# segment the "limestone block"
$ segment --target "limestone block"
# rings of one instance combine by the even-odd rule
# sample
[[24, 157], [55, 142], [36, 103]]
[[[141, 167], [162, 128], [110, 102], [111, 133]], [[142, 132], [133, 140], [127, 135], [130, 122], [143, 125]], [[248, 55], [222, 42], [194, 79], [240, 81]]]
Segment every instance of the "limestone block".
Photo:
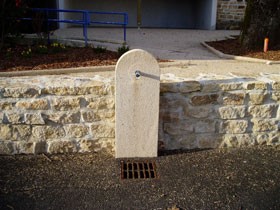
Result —
[[187, 106], [187, 99], [183, 95], [173, 94], [167, 93], [169, 94], [164, 94], [164, 95], [160, 97], [160, 109], [176, 109], [176, 111], [179, 107], [183, 107]]
[[271, 133], [269, 134], [269, 138], [268, 145], [280, 145], [280, 132], [275, 132], [277, 133]]
[[250, 146], [257, 145], [257, 143], [256, 136], [252, 134], [226, 134], [223, 136], [223, 140], [221, 144], [221, 147], [239, 147]]
[[83, 122], [93, 122], [100, 121], [101, 119], [99, 115], [94, 111], [82, 111], [81, 113]]
[[179, 121], [181, 122], [169, 123], [164, 123], [164, 131], [169, 134], [172, 135], [182, 135], [192, 133], [194, 132], [194, 126], [193, 122], [189, 121]]
[[42, 94], [47, 95], [57, 95], [61, 96], [70, 95], [76, 95], [76, 92], [74, 88], [70, 86], [66, 86], [56, 87], [52, 86], [48, 86], [42, 89]]
[[48, 126], [44, 127], [45, 140], [46, 139], [52, 139], [61, 138], [65, 136], [65, 132], [63, 128], [59, 127]]
[[91, 125], [91, 129], [92, 133], [95, 138], [114, 138], [115, 136], [115, 124], [109, 123], [104, 124], [100, 123], [101, 124], [95, 124]]
[[112, 98], [102, 97], [104, 98], [92, 98], [88, 99], [89, 103], [87, 107], [88, 108], [96, 110], [107, 109], [114, 109], [115, 107], [115, 100]]
[[246, 132], [248, 125], [248, 121], [246, 120], [228, 120], [221, 122], [220, 127], [220, 133], [235, 134], [241, 134]]
[[188, 93], [192, 92], [199, 91], [201, 90], [201, 86], [199, 82], [197, 81], [182, 81], [181, 83], [180, 81], [179, 92], [184, 93]]
[[183, 114], [182, 115], [181, 111], [174, 111], [164, 110], [160, 110], [159, 115], [159, 119], [163, 121], [164, 122], [179, 122], [177, 121], [182, 120]]
[[232, 93], [226, 92], [225, 94], [224, 92], [223, 99], [223, 104], [226, 105], [243, 105], [244, 103], [246, 94], [242, 92]]
[[4, 101], [0, 101], [0, 110], [12, 110], [13, 106], [15, 103], [14, 101], [6, 100], [5, 101], [2, 99], [0, 99]]
[[218, 148], [221, 143], [222, 139], [221, 135], [215, 134], [197, 134], [196, 136], [196, 140], [198, 144], [198, 148], [202, 149], [217, 148]]
[[104, 94], [104, 95], [108, 94], [106, 95], [115, 96], [115, 84], [113, 83], [111, 83], [107, 85], [106, 88], [106, 94]]
[[3, 155], [10, 155], [14, 154], [14, 146], [12, 142], [8, 141], [0, 141], [0, 154]]
[[45, 87], [42, 91], [43, 94], [50, 95], [66, 96], [73, 95], [73, 96], [78, 95], [85, 95], [92, 94], [100, 96], [103, 95], [107, 94], [106, 88], [105, 87], [104, 82], [100, 81], [91, 81], [84, 84], [79, 84], [79, 86], [68, 86], [70, 85], [62, 86], [51, 86]]
[[275, 90], [280, 90], [280, 81], [276, 81], [272, 83], [272, 89]]
[[220, 89], [220, 84], [216, 83], [211, 81], [211, 83], [207, 83], [209, 82], [203, 84], [202, 87], [202, 88], [201, 92], [205, 93], [209, 93], [218, 92], [221, 88]]
[[24, 116], [24, 121], [26, 124], [37, 125], [44, 125], [45, 123], [45, 122], [41, 114], [42, 113], [26, 113]]
[[80, 148], [80, 152], [95, 152], [97, 148], [96, 144], [97, 140], [97, 139], [90, 140], [84, 139], [80, 141], [79, 144]]
[[47, 151], [47, 145], [45, 141], [40, 141], [38, 142], [34, 142], [34, 148], [33, 153], [36, 154], [46, 153]]
[[16, 149], [18, 154], [33, 154], [34, 152], [34, 144], [33, 142], [29, 142], [19, 141], [20, 142], [16, 142]]
[[253, 132], [260, 132], [273, 131], [277, 131], [278, 129], [278, 122], [274, 119], [254, 119], [252, 120], [253, 126]]
[[219, 113], [221, 119], [237, 119], [244, 118], [246, 114], [246, 107], [244, 106], [223, 106], [225, 107], [221, 107], [218, 109], [218, 113]]
[[262, 105], [250, 106], [248, 110], [248, 113], [255, 118], [272, 118], [276, 116], [277, 110], [279, 106], [275, 104], [269, 104], [267, 105]]
[[206, 119], [204, 120], [200, 120], [196, 122], [194, 122], [194, 127], [195, 133], [213, 133], [215, 132], [216, 122], [217, 121], [213, 120]]
[[270, 139], [270, 135], [267, 133], [263, 133], [258, 135], [257, 134], [257, 139], [256, 140], [258, 145], [267, 145]]
[[255, 81], [257, 82], [252, 82], [246, 83], [244, 84], [245, 88], [245, 89], [250, 90], [267, 90], [268, 86], [268, 84], [263, 82]]
[[114, 122], [115, 120], [115, 110], [113, 109], [114, 110], [109, 110], [91, 111], [82, 111], [82, 118], [83, 122], [94, 122], [108, 120], [106, 121]]
[[263, 104], [266, 99], [267, 97], [268, 99], [268, 95], [267, 93], [259, 92], [250, 92], [249, 95], [249, 99], [251, 104], [255, 105], [259, 105]]
[[229, 91], [238, 90], [242, 90], [243, 88], [243, 83], [241, 82], [236, 82], [238, 81], [231, 83], [223, 83], [219, 84], [220, 89], [224, 91]]
[[22, 140], [26, 141], [30, 138], [32, 133], [31, 128], [31, 126], [29, 125], [13, 125], [12, 128], [12, 139], [18, 141], [22, 141]]
[[257, 141], [258, 145], [280, 145], [280, 133], [278, 132], [271, 132], [269, 133], [262, 133], [258, 135], [257, 136]]
[[89, 134], [89, 127], [87, 125], [77, 124], [79, 125], [73, 124], [75, 125], [69, 125], [65, 127], [66, 132], [68, 137], [79, 138], [83, 137]]
[[53, 154], [55, 154], [74, 153], [78, 151], [77, 146], [77, 144], [73, 141], [52, 141], [48, 143], [48, 153]]
[[32, 129], [32, 140], [35, 142], [40, 142], [46, 140], [45, 132], [44, 127], [46, 126], [33, 126]]
[[107, 95], [111, 93], [109, 92], [112, 92], [111, 86], [107, 84], [106, 84], [102, 81], [91, 81], [90, 83], [86, 84], [86, 86], [85, 90], [86, 90], [85, 94], [81, 94], [84, 95], [89, 94], [101, 96], [103, 95]]
[[162, 80], [160, 86], [160, 92], [163, 93], [169, 92], [176, 93], [180, 92], [183, 93], [188, 93], [197, 91], [201, 90], [201, 86], [199, 82], [197, 81], [187, 81], [169, 80]]
[[205, 105], [207, 106], [192, 107], [194, 106], [185, 106], [184, 109], [184, 113], [186, 117], [190, 117], [202, 119], [200, 118], [206, 118], [212, 116], [214, 112], [214, 106], [210, 105]]
[[4, 97], [17, 98], [31, 98], [36, 97], [40, 95], [40, 90], [39, 88], [29, 87], [8, 87], [10, 88], [5, 88], [3, 94]]
[[32, 99], [30, 100], [22, 100], [16, 103], [16, 107], [21, 109], [32, 110], [47, 110], [49, 107], [47, 99]]
[[64, 111], [60, 112], [46, 113], [42, 114], [44, 121], [47, 122], [49, 121], [57, 123], [64, 124], [80, 123], [81, 115], [82, 114], [78, 111], [79, 112], [67, 112]]
[[271, 99], [272, 97], [272, 101], [273, 100], [279, 103], [280, 103], [280, 92], [273, 92], [272, 95]]
[[3, 94], [4, 92], [4, 88], [0, 87], [0, 98], [4, 98]]
[[32, 136], [35, 141], [40, 141], [49, 140], [58, 139], [64, 137], [65, 137], [65, 132], [63, 128], [62, 127], [50, 126], [34, 126], [32, 130]]
[[115, 151], [115, 139], [113, 138], [101, 138], [96, 141], [94, 151], [97, 152], [102, 150], [113, 154]]
[[97, 111], [96, 114], [97, 118], [99, 118], [103, 121], [105, 120], [111, 122], [115, 122], [115, 110], [100, 110], [102, 111]]
[[175, 142], [173, 144], [175, 143], [176, 140], [176, 144], [174, 145], [173, 145], [173, 149], [193, 149], [198, 148], [196, 137], [194, 134], [190, 134], [192, 135], [186, 135], [173, 137], [177, 139], [174, 139], [171, 141]]
[[20, 124], [24, 122], [23, 115], [23, 114], [15, 112], [9, 112], [11, 113], [6, 113], [5, 115], [8, 123], [13, 124]]
[[4, 113], [1, 112], [0, 115], [0, 124], [4, 123], [3, 122], [4, 117]]
[[219, 96], [218, 94], [209, 94], [205, 95], [198, 95], [191, 97], [191, 104], [195, 106], [206, 105], [210, 104], [214, 104], [218, 102], [217, 101]]
[[69, 98], [71, 97], [62, 97], [58, 98], [53, 98], [51, 102], [51, 107], [53, 107], [53, 109], [60, 111], [68, 111], [78, 109], [80, 108], [80, 98], [75, 97]]
[[11, 125], [0, 124], [0, 140], [10, 140], [12, 136], [12, 129]]
[[160, 92], [163, 93], [169, 92], [174, 93], [179, 92], [178, 89], [179, 89], [178, 85], [179, 86], [178, 82], [176, 86], [175, 81], [171, 80], [163, 80], [162, 82], [161, 80], [160, 87]]

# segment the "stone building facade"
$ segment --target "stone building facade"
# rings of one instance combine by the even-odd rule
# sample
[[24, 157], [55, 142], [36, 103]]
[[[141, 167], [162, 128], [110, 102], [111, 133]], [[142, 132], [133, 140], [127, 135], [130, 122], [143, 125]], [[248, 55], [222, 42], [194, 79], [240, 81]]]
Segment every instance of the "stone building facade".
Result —
[[219, 29], [239, 29], [242, 23], [244, 17], [246, 6], [246, 4], [247, 0], [218, 0], [217, 11], [217, 17], [216, 28]]

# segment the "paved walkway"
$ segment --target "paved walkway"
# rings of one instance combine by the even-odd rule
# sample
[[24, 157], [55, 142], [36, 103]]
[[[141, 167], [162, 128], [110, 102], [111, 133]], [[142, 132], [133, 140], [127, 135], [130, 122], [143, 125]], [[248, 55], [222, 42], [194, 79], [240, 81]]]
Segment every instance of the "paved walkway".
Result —
[[[155, 29], [147, 28], [141, 29], [129, 28], [127, 31], [127, 43], [131, 49], [141, 48], [148, 51], [156, 57], [163, 59], [176, 60], [176, 62], [166, 63], [161, 63], [161, 74], [171, 73], [179, 77], [191, 78], [204, 77], [205, 75], [212, 76], [216, 79], [216, 75], [220, 75], [255, 78], [260, 77], [264, 74], [274, 74], [279, 78], [280, 69], [280, 65], [269, 65], [258, 63], [230, 60], [225, 60], [218, 57], [200, 44], [201, 42], [206, 41], [223, 39], [228, 36], [233, 35], [238, 35], [239, 31], [218, 30], [214, 31], [204, 30], [190, 30], [168, 29]], [[123, 42], [123, 29], [119, 28], [89, 28], [88, 33], [89, 40], [96, 40], [91, 42], [96, 46], [104, 45], [111, 50], [116, 50]], [[73, 39], [84, 45], [82, 28], [74, 28], [60, 29], [54, 32], [53, 38], [57, 38], [70, 40]], [[75, 72], [85, 75], [85, 72], [94, 72], [92, 73], [87, 73], [87, 77], [98, 74], [106, 77], [110, 77], [114, 75], [114, 67], [99, 68], [89, 67], [84, 69], [78, 69]], [[51, 71], [39, 71], [43, 74], [49, 74]], [[73, 72], [72, 69], [68, 72], [64, 70], [63, 74]], [[61, 71], [54, 70], [56, 73]], [[78, 76], [79, 74], [74, 74]]]
[[[219, 59], [218, 57], [207, 50], [200, 44], [203, 41], [224, 39], [226, 37], [232, 35], [238, 35], [240, 31], [234, 31], [218, 30], [214, 31], [204, 30], [195, 30], [163, 29], [139, 29], [131, 28], [127, 30], [127, 43], [131, 49], [139, 48], [146, 50], [151, 53], [156, 57], [163, 59], [184, 60], [214, 60]], [[89, 40], [95, 40], [94, 44], [105, 45], [108, 49], [115, 50], [118, 48], [123, 41], [123, 30], [120, 28], [88, 28], [88, 36]], [[69, 28], [65, 29], [60, 29], [54, 32], [54, 36], [59, 37], [57, 38], [83, 39], [82, 28]], [[99, 44], [96, 40], [101, 41]]]

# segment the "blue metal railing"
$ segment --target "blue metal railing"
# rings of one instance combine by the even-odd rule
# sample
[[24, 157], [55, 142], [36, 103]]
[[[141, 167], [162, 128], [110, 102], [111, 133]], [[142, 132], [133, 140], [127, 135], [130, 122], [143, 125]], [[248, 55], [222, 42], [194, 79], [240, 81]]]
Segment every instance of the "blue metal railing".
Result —
[[[126, 27], [128, 23], [128, 14], [123, 12], [102, 12], [83, 10], [68, 10], [62, 9], [40, 8], [32, 8], [31, 11], [34, 12], [41, 12], [45, 15], [44, 19], [47, 23], [47, 27], [48, 41], [50, 40], [49, 33], [49, 29], [50, 23], [54, 22], [61, 23], [69, 23], [74, 24], [83, 25], [83, 34], [86, 46], [88, 43], [88, 36], [87, 32], [88, 26], [95, 24], [110, 25], [116, 25], [123, 26], [123, 34], [124, 34], [123, 38], [126, 43]], [[119, 15], [123, 16], [123, 21], [102, 21], [92, 20], [91, 17], [92, 14], [99, 15]], [[82, 19], [68, 19], [50, 18], [50, 13], [54, 12], [58, 14], [61, 13], [73, 13], [80, 14], [82, 15]], [[34, 20], [34, 18], [21, 18], [21, 20]]]
[[112, 21], [114, 22], [110, 21], [91, 21], [91, 19], [89, 19], [89, 24], [105, 24], [116, 25], [123, 26], [123, 38], [126, 43], [126, 27], [128, 23], [128, 14], [123, 12], [103, 12], [93, 11], [89, 11], [90, 16], [91, 14], [102, 15], [119, 15], [123, 16], [123, 20], [122, 22], [118, 21], [119, 22]]

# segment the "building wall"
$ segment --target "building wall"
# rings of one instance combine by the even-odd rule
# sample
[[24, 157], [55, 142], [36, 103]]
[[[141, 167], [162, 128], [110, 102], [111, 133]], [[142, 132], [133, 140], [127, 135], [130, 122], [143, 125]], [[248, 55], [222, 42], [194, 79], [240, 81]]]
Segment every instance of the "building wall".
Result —
[[[199, 29], [214, 29], [216, 21], [216, 8], [217, 0], [200, 0], [196, 1], [190, 0], [155, 0], [151, 1], [147, 0], [142, 0], [141, 14], [142, 20], [141, 27], [149, 27], [172, 28]], [[83, 3], [74, 0], [62, 1], [60, 0], [60, 8], [69, 9], [80, 9], [100, 11], [127, 12], [129, 17], [129, 27], [137, 27], [137, 0], [110, 0], [104, 1], [100, 0], [90, 1], [83, 1]], [[112, 17], [108, 16], [106, 17], [97, 16], [99, 17], [92, 17], [98, 19], [103, 18], [109, 20], [118, 20], [116, 16]], [[65, 14], [65, 17], [72, 18], [82, 18], [77, 16]]]
[[245, 11], [246, 7], [246, 0], [218, 0], [217, 17], [217, 29], [239, 29], [241, 25], [244, 18]]
[[[115, 97], [114, 78], [95, 75], [72, 76], [68, 75], [54, 76], [48, 76], [0, 78], [0, 154], [16, 154], [90, 152], [106, 150], [114, 154], [115, 130]], [[254, 78], [222, 77], [209, 75], [209, 79], [205, 74], [202, 80], [187, 78], [180, 78], [169, 74], [161, 76], [160, 95], [159, 140], [159, 149], [162, 150], [229, 147], [237, 147], [263, 145], [280, 145], [280, 81], [278, 76], [266, 74], [258, 79]]]

